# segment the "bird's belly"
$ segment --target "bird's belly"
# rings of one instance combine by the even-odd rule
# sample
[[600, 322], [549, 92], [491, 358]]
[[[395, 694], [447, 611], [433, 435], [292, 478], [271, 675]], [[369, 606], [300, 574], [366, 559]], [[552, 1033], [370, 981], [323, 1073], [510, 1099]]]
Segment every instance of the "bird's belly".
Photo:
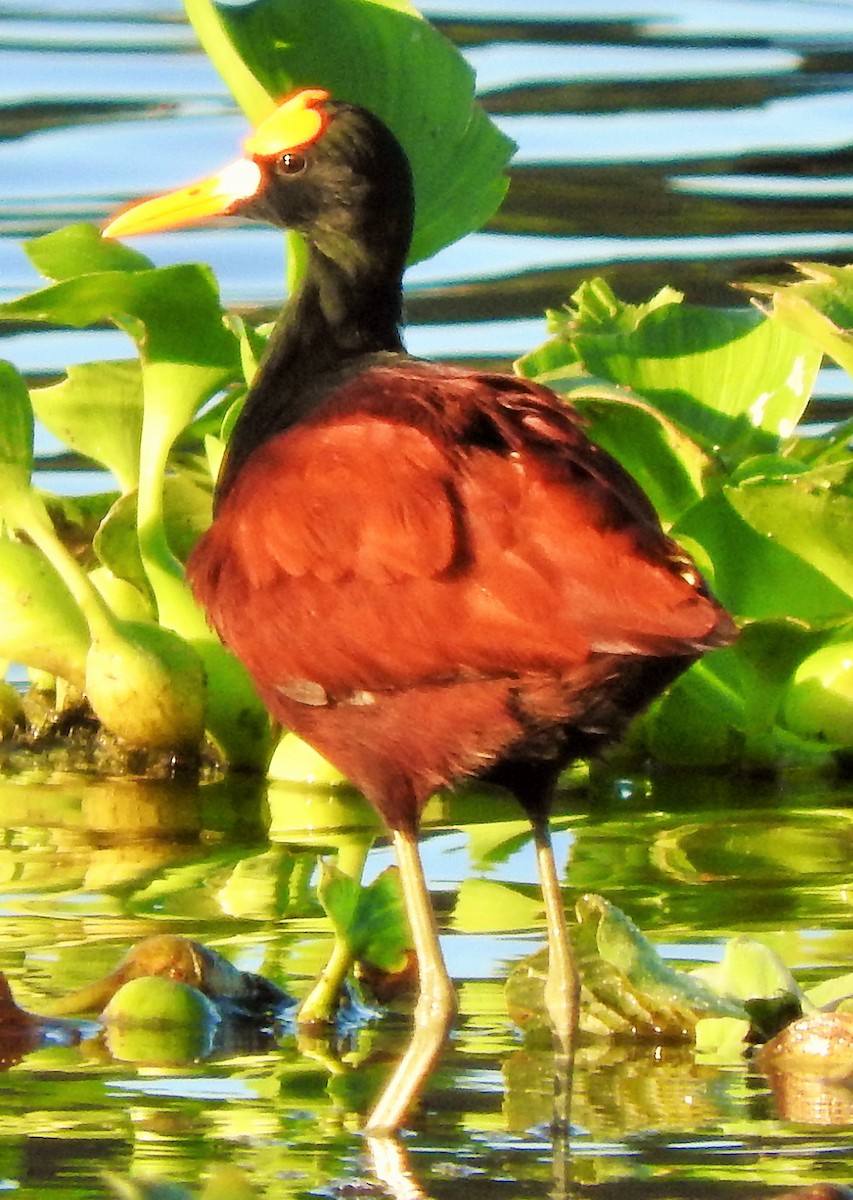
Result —
[[383, 692], [358, 691], [342, 699], [320, 703], [320, 691], [306, 687], [307, 681], [287, 681], [284, 686], [263, 685], [261, 695], [273, 715], [322, 753], [363, 791], [392, 828], [415, 828], [424, 804], [437, 789], [471, 776], [488, 775], [505, 760], [551, 766], [555, 774], [578, 755], [590, 753], [620, 733], [639, 707], [657, 694], [686, 663], [673, 659], [642, 659], [600, 654], [570, 671], [547, 671], [429, 683]]
[[[300, 688], [263, 686], [261, 696], [275, 717], [317, 749], [361, 789], [391, 828], [414, 828], [425, 803], [436, 790], [462, 778], [483, 773], [525, 737], [525, 718], [521, 704], [522, 695], [533, 683], [516, 678], [498, 677], [415, 685], [404, 689], [371, 693], [361, 692], [328, 704], [306, 703], [294, 698]], [[566, 709], [566, 696], [557, 679], [538, 680], [542, 711], [549, 708], [552, 728], [558, 708]]]

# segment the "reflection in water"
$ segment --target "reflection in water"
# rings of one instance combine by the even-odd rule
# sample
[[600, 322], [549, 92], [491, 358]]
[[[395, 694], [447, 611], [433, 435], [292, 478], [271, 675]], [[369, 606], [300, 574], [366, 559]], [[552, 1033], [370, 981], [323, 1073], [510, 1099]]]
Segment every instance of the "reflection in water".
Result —
[[[539, 949], [545, 935], [535, 897], [529, 839], [512, 805], [495, 796], [496, 824], [483, 823], [483, 803], [471, 793], [437, 799], [425, 851], [460, 990], [460, 1019], [440, 1071], [427, 1092], [416, 1138], [360, 1149], [358, 1123], [409, 1034], [402, 1000], [380, 1022], [370, 1010], [351, 1010], [322, 1036], [297, 1036], [285, 1022], [265, 1042], [245, 1041], [201, 1061], [198, 1049], [171, 1066], [117, 1061], [101, 1038], [36, 1046], [0, 1079], [0, 1156], [17, 1153], [32, 1136], [61, 1137], [63, 1169], [81, 1187], [92, 1168], [88, 1138], [98, 1138], [97, 1163], [192, 1183], [212, 1159], [239, 1164], [262, 1193], [287, 1176], [297, 1195], [340, 1179], [380, 1182], [399, 1196], [440, 1195], [450, 1186], [517, 1196], [517, 1187], [574, 1195], [579, 1187], [702, 1176], [736, 1192], [755, 1178], [755, 1146], [775, 1164], [760, 1176], [790, 1187], [814, 1179], [853, 1177], [844, 1130], [850, 1118], [845, 1086], [754, 1074], [746, 1064], [697, 1061], [690, 1043], [587, 1036], [578, 1054], [568, 1158], [552, 1135], [554, 1056], [535, 1023], [522, 1033], [510, 1022], [501, 960]], [[239, 785], [205, 788], [73, 780], [67, 786], [6, 782], [0, 961], [17, 999], [32, 1012], [112, 971], [127, 946], [153, 933], [195, 938], [238, 967], [303, 996], [334, 942], [312, 885], [319, 857], [347, 856], [373, 838], [361, 801], [342, 790], [295, 792], [274, 784], [264, 807], [275, 814], [276, 842], [265, 839]], [[633, 909], [670, 957], [694, 961], [716, 957], [716, 932], [759, 932], [802, 971], [838, 974], [853, 952], [845, 920], [830, 929], [837, 898], [811, 884], [822, 877], [843, 886], [840, 850], [850, 824], [844, 789], [774, 788], [776, 809], [758, 788], [722, 779], [668, 777], [662, 781], [598, 780], [591, 791], [564, 795], [573, 844], [569, 896], [593, 884]], [[122, 863], [93, 890], [89, 855], [131, 846], [137, 838], [148, 849], [137, 873]], [[790, 914], [786, 922], [750, 905], [752, 873], [775, 881], [769, 895]], [[826, 1130], [820, 1156], [805, 1159], [795, 1130], [804, 1122]], [[31, 1166], [10, 1166], [24, 1193], [38, 1187]], [[385, 868], [382, 844], [367, 855], [366, 880]], [[720, 799], [742, 814], [737, 826], [720, 820]], [[48, 861], [60, 885], [47, 891]], [[797, 871], [789, 870], [799, 830]]]

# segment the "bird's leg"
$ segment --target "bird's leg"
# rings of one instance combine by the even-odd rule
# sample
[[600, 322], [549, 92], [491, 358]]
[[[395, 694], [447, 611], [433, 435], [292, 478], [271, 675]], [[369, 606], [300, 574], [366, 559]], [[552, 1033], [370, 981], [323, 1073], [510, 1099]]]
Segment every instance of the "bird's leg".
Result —
[[580, 982], [576, 964], [569, 938], [564, 905], [558, 878], [548, 820], [545, 816], [532, 819], [539, 877], [545, 910], [548, 939], [548, 968], [544, 995], [545, 1005], [555, 1038], [558, 1066], [556, 1086], [557, 1098], [555, 1121], [567, 1129], [570, 1122], [571, 1077], [579, 1022]]
[[373, 1172], [380, 1183], [394, 1200], [427, 1200], [427, 1196], [413, 1172], [406, 1151], [396, 1137], [382, 1136], [367, 1136], [367, 1145]]
[[414, 832], [394, 830], [393, 842], [399, 867], [406, 909], [418, 962], [419, 992], [414, 1014], [412, 1038], [406, 1051], [379, 1098], [366, 1123], [366, 1131], [371, 1134], [396, 1130], [402, 1125], [408, 1112], [441, 1053], [456, 1010], [456, 995], [441, 952], [435, 919]]

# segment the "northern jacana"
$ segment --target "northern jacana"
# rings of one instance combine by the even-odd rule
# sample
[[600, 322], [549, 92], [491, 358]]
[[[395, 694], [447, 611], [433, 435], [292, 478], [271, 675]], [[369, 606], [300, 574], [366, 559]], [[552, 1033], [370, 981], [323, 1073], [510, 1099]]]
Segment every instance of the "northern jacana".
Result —
[[228, 213], [258, 218], [303, 234], [308, 264], [298, 291], [288, 300], [233, 433], [217, 488], [214, 522], [191, 554], [188, 577], [214, 628], [248, 669], [270, 713], [344, 771], [380, 812], [395, 845], [421, 978], [411, 1043], [367, 1121], [372, 1133], [400, 1127], [441, 1051], [455, 1011], [454, 991], [445, 966], [417, 846], [419, 815], [434, 790], [475, 775], [513, 792], [532, 822], [545, 902], [550, 959], [545, 998], [559, 1043], [569, 1054], [577, 1029], [579, 993], [547, 823], [559, 771], [620, 735], [631, 718], [704, 651], [730, 642], [734, 629], [684, 552], [664, 534], [647, 498], [621, 467], [586, 437], [577, 414], [551, 391], [518, 378], [439, 365], [407, 356], [400, 337], [402, 275], [413, 230], [413, 187], [407, 158], [392, 133], [373, 114], [312, 87], [289, 96], [244, 143], [244, 157], [204, 182], [132, 207], [106, 226], [111, 238], [152, 231]]

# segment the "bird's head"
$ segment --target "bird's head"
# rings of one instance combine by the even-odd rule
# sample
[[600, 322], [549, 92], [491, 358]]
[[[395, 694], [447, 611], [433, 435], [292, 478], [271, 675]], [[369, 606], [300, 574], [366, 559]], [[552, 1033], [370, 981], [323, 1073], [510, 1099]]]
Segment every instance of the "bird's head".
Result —
[[102, 231], [106, 237], [122, 237], [174, 228], [225, 215], [239, 215], [262, 220], [299, 232], [330, 257], [337, 258], [349, 247], [392, 240], [404, 243], [404, 252], [410, 241], [413, 203], [411, 176], [406, 156], [394, 136], [381, 121], [363, 108], [335, 101], [322, 89], [309, 87], [289, 96], [243, 141], [243, 156], [213, 175], [182, 189], [135, 204], [117, 215]]

